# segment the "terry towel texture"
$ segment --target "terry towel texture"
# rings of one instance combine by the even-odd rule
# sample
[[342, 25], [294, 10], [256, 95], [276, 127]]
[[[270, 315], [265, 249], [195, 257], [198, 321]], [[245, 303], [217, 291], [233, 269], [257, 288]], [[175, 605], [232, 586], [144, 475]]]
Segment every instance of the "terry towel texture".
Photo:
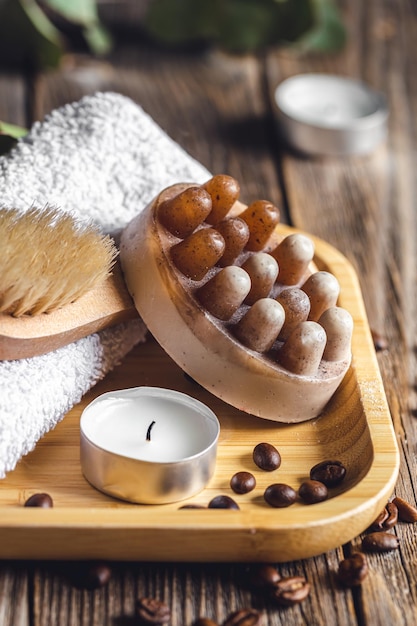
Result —
[[[111, 232], [123, 227], [163, 188], [176, 182], [185, 181], [203, 182], [210, 176], [209, 172], [182, 149], [132, 100], [116, 93], [97, 93], [55, 110], [42, 121], [35, 123], [30, 131], [7, 156], [0, 157], [0, 206], [20, 208], [23, 212], [32, 206], [55, 205], [83, 219], [93, 220], [101, 226], [104, 232]], [[82, 395], [111, 370], [135, 344], [145, 339], [146, 327], [138, 320], [97, 333], [45, 355], [28, 359], [0, 362], [0, 478], [14, 468], [20, 459], [34, 448], [38, 440], [58, 423], [69, 409], [81, 399]]]

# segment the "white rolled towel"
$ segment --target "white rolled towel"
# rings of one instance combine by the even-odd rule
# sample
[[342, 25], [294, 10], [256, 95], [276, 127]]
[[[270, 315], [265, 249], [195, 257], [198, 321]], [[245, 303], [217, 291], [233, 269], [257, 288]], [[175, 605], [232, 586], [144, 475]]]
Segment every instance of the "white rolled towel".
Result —
[[[36, 122], [25, 137], [21, 139], [10, 153], [0, 158], [0, 206], [26, 210], [32, 206], [54, 205], [83, 219], [92, 220], [101, 226], [103, 232], [113, 232], [125, 226], [164, 187], [182, 181], [204, 182], [210, 176], [209, 172], [168, 136], [143, 109], [130, 99], [120, 94], [108, 92], [88, 96], [53, 111], [41, 122]], [[86, 392], [108, 373], [138, 343], [145, 340], [146, 328], [140, 319], [96, 333], [48, 354], [28, 359], [0, 362], [0, 479], [15, 468], [19, 460], [34, 448], [39, 439], [55, 426]]]

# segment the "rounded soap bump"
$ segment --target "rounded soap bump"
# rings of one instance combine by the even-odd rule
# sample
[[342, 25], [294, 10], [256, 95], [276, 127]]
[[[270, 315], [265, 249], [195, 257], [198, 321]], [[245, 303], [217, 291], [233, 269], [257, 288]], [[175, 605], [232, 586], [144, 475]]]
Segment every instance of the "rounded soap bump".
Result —
[[325, 310], [336, 305], [340, 291], [340, 287], [338, 282], [334, 275], [326, 271], [318, 271], [310, 276], [305, 282], [302, 287], [303, 291], [307, 294], [310, 300], [310, 309], [309, 320], [317, 321]]
[[319, 319], [319, 323], [325, 330], [327, 337], [327, 343], [323, 355], [323, 359], [330, 361], [342, 361], [350, 358], [351, 354], [351, 341], [353, 330], [353, 319], [350, 313], [346, 310], [340, 307], [331, 307], [323, 313]]
[[179, 194], [160, 203], [157, 210], [158, 218], [162, 225], [170, 232], [179, 238], [183, 239], [193, 232], [197, 227], [205, 221], [212, 209], [212, 200], [210, 194], [202, 188], [194, 186], [186, 189]]
[[278, 282], [286, 286], [297, 285], [302, 281], [314, 256], [314, 245], [311, 239], [306, 236], [299, 233], [294, 233], [284, 238], [276, 248], [270, 253], [278, 261], [279, 269]]
[[223, 254], [218, 263], [222, 267], [233, 264], [244, 248], [249, 238], [249, 228], [246, 222], [237, 216], [236, 218], [229, 218], [222, 221], [218, 224], [216, 226], [217, 231], [222, 235], [225, 241], [225, 249]]
[[196, 298], [211, 314], [220, 319], [225, 321], [229, 320], [242, 303], [250, 289], [251, 283], [250, 278], [246, 271], [236, 265], [223, 268], [206, 283], [196, 291]]
[[308, 376], [313, 376], [316, 374], [322, 358], [326, 343], [326, 334], [324, 328], [316, 322], [312, 321], [305, 321], [300, 324], [293, 331], [279, 351], [278, 356], [278, 361], [282, 367], [297, 375]]
[[275, 300], [270, 298], [263, 298], [256, 301], [236, 325], [233, 332], [240, 341], [249, 348], [258, 352], [266, 352], [271, 348], [275, 341], [284, 322], [285, 314], [283, 307]]
[[250, 235], [246, 248], [248, 251], [260, 251], [264, 249], [267, 244], [269, 239], [278, 223], [280, 218], [280, 213], [278, 208], [270, 202], [265, 200], [257, 200], [250, 204], [240, 216], [249, 225]]
[[212, 208], [206, 220], [210, 224], [214, 225], [219, 223], [227, 215], [234, 203], [238, 200], [240, 192], [240, 187], [238, 182], [233, 177], [226, 175], [216, 175], [202, 185], [202, 188], [210, 194], [212, 202]]
[[251, 288], [245, 302], [250, 305], [254, 303], [261, 298], [265, 298], [269, 295], [278, 275], [278, 263], [271, 255], [263, 252], [257, 252], [247, 258], [242, 267], [249, 275], [251, 279]]
[[223, 237], [215, 229], [209, 228], [203, 228], [194, 232], [186, 238], [171, 248], [171, 259], [180, 272], [189, 278], [197, 281], [202, 279], [206, 274], [217, 262], [224, 252], [225, 244]]
[[282, 306], [285, 312], [285, 321], [279, 335], [280, 340], [285, 341], [296, 327], [302, 322], [307, 320], [310, 310], [310, 299], [304, 291], [298, 288], [294, 287], [283, 290], [276, 299]]

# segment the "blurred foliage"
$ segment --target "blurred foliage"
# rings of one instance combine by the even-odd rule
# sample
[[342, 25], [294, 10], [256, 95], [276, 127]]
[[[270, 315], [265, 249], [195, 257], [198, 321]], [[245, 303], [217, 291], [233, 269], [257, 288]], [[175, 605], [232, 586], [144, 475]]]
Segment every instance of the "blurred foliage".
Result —
[[111, 48], [111, 37], [100, 23], [95, 0], [0, 0], [0, 62], [2, 66], [25, 65], [29, 68], [34, 67], [57, 67], [70, 41], [75, 38], [84, 41], [93, 54], [106, 54]]
[[176, 0], [151, 0], [145, 22], [145, 26], [156, 41], [171, 46], [198, 43], [214, 44], [230, 52], [241, 53], [259, 50], [274, 45], [294, 45], [303, 50], [313, 50], [327, 52], [337, 50], [344, 45], [346, 37], [345, 28], [336, 6], [332, 0]]
[[9, 151], [20, 137], [24, 136], [27, 132], [27, 129], [22, 128], [18, 126], [0, 121], [0, 154], [3, 154]]
[[[343, 47], [346, 36], [342, 20], [333, 0], [147, 0], [147, 9], [142, 23], [137, 25], [158, 44], [186, 47], [214, 45], [234, 53], [245, 53], [277, 45], [294, 45], [303, 50], [332, 51]], [[25, 65], [29, 68], [45, 68], [58, 66], [64, 52], [81, 46], [95, 55], [105, 55], [112, 49], [112, 37], [100, 20], [97, 0], [0, 0], [0, 65]]]

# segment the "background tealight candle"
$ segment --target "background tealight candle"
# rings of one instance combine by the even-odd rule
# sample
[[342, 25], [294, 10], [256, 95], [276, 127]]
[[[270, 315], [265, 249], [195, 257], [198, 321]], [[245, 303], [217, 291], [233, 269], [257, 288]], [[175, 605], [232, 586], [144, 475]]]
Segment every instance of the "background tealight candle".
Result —
[[140, 387], [104, 393], [88, 405], [81, 416], [80, 429], [81, 441], [80, 445], [81, 465], [84, 476], [93, 486], [107, 494], [129, 501], [147, 504], [157, 504], [178, 501], [196, 494], [204, 488], [214, 471], [220, 425], [215, 415], [207, 406], [185, 394], [171, 390], [152, 387]]
[[281, 135], [290, 146], [300, 152], [311, 155], [332, 155], [363, 154], [371, 152], [386, 138], [387, 130], [388, 106], [384, 95], [375, 91], [362, 82], [347, 77], [312, 73], [292, 76], [279, 84], [274, 93], [278, 128]]

